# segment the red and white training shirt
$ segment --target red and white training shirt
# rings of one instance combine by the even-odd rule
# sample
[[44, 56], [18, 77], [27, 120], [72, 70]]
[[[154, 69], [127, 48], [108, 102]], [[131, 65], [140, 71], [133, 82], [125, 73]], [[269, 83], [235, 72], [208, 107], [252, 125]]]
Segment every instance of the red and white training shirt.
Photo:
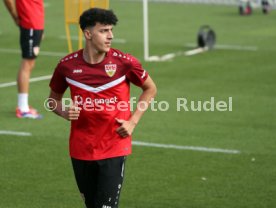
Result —
[[86, 160], [97, 160], [127, 155], [131, 153], [131, 137], [123, 138], [115, 131], [121, 125], [116, 122], [115, 118], [127, 120], [131, 117], [130, 106], [130, 82], [140, 87], [147, 78], [148, 74], [142, 67], [139, 61], [132, 56], [115, 49], [110, 49], [103, 61], [97, 64], [90, 64], [84, 61], [83, 56], [83, 50], [80, 50], [67, 56], [60, 61], [56, 68], [51, 81], [50, 86], [53, 91], [57, 93], [64, 93], [68, 86], [70, 87], [71, 97], [82, 109], [79, 118], [71, 123], [70, 144], [70, 156], [77, 159]]
[[20, 26], [26, 29], [44, 30], [44, 9], [43, 0], [16, 0], [16, 7], [20, 22], [19, 21]]

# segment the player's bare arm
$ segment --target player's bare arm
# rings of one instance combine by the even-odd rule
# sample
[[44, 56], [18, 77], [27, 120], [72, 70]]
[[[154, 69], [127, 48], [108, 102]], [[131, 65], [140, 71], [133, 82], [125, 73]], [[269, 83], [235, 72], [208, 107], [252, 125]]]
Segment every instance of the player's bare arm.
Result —
[[4, 0], [5, 5], [9, 12], [12, 17], [13, 18], [16, 25], [19, 25], [19, 20], [15, 4], [15, 0]]
[[52, 90], [51, 91], [49, 96], [49, 100], [48, 105], [50, 109], [58, 115], [62, 117], [67, 120], [71, 121], [72, 120], [77, 120], [80, 114], [80, 112], [81, 108], [74, 105], [73, 105], [68, 108], [63, 110], [62, 105], [62, 100], [63, 94], [57, 93]]
[[116, 120], [117, 122], [121, 124], [121, 126], [117, 129], [117, 133], [122, 137], [126, 137], [130, 136], [133, 132], [135, 127], [138, 123], [144, 113], [147, 109], [150, 102], [152, 98], [154, 98], [157, 92], [157, 89], [155, 84], [149, 75], [148, 77], [145, 81], [141, 87], [143, 91], [139, 98], [136, 109], [129, 120], [117, 119]]

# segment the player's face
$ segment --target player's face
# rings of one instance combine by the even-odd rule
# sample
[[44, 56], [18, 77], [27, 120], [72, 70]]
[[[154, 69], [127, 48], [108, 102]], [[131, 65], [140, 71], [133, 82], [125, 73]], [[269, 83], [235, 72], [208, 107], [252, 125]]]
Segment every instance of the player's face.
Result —
[[94, 27], [90, 29], [91, 34], [91, 38], [86, 41], [90, 41], [89, 42], [88, 44], [99, 53], [105, 53], [109, 51], [111, 46], [111, 43], [113, 38], [113, 34], [112, 29], [113, 31], [113, 25], [105, 25], [98, 23], [94, 26]]

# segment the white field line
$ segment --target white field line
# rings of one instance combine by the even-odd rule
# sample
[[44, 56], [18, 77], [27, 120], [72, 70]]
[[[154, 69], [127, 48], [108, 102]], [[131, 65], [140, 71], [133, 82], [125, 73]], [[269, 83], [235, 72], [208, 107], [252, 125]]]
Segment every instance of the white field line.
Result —
[[[58, 52], [42, 51], [41, 50], [39, 54], [42, 55], [46, 56], [59, 57], [63, 57], [67, 55], [69, 53]], [[21, 54], [21, 50], [17, 49], [16, 49], [0, 48], [0, 53], [4, 53], [17, 54]]]
[[[136, 141], [132, 141], [132, 144], [138, 146], [142, 146], [153, 147], [171, 149], [186, 150], [199, 151], [208, 152], [219, 153], [234, 154], [238, 154], [241, 152], [238, 150], [232, 150], [226, 149], [212, 148], [202, 147], [188, 146], [184, 146], [169, 144], [164, 144], [152, 143]], [[24, 136], [30, 136], [33, 134], [26, 132], [8, 131], [4, 130], [0, 130], [0, 135], [5, 135]]]
[[23, 132], [13, 131], [0, 130], [0, 135], [6, 135], [21, 136], [31, 136], [32, 134], [27, 132]]
[[[258, 49], [258, 47], [254, 46], [250, 46], [234, 45], [215, 45], [214, 48], [215, 49], [233, 50], [244, 51], [257, 51]], [[189, 43], [185, 44], [186, 47], [190, 47], [194, 48], [198, 46], [197, 45], [193, 43]]]
[[183, 146], [171, 144], [164, 144], [152, 143], [136, 141], [132, 141], [132, 144], [138, 146], [156, 147], [159, 148], [167, 148], [171, 149], [186, 150], [198, 151], [207, 152], [219, 153], [232, 154], [239, 154], [242, 153], [238, 150], [225, 149], [213, 148], [202, 147], [194, 146]]
[[[112, 40], [112, 42], [121, 44], [125, 44], [127, 41], [124, 39], [118, 39], [116, 38]], [[76, 41], [80, 40], [79, 39], [78, 36], [71, 36], [71, 40]], [[67, 40], [67, 37], [63, 35], [58, 37], [61, 39], [66, 40]]]
[[203, 47], [198, 47], [200, 48], [193, 49], [185, 52], [185, 53], [186, 56], [190, 56], [194, 55], [208, 51], [208, 48], [207, 47], [201, 48]]
[[184, 55], [189, 56], [201, 53], [206, 51], [209, 49], [201, 48], [197, 48], [189, 51], [183, 52], [185, 51], [179, 51], [174, 53], [170, 53], [160, 56], [156, 56], [158, 55], [151, 56], [145, 59], [145, 61], [153, 62], [157, 62], [170, 61], [174, 58], [178, 56], [180, 56]]
[[[192, 50], [186, 51], [178, 51], [173, 53], [169, 53], [161, 56], [155, 55], [149, 57], [144, 61], [155, 62], [170, 61], [174, 58], [178, 56], [186, 55], [187, 56], [195, 55], [200, 53], [208, 51], [208, 48], [198, 48], [196, 44], [192, 43], [188, 43], [184, 46], [193, 48]], [[231, 50], [246, 51], [257, 51], [258, 49], [258, 47], [254, 46], [249, 46], [231, 45], [215, 45], [214, 48], [215, 49]]]
[[[45, 75], [47, 76], [43, 76], [31, 78], [29, 82], [36, 82], [40, 81], [47, 80], [51, 79], [52, 75]], [[3, 88], [17, 85], [18, 84], [14, 81], [12, 82], [4, 83], [0, 84], [0, 88]]]

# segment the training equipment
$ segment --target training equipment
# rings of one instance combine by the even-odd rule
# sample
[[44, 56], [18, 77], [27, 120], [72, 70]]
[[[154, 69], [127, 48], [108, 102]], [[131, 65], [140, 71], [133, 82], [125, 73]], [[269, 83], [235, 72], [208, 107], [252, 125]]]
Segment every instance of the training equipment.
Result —
[[201, 28], [199, 30], [197, 38], [198, 47], [204, 48], [205, 47], [209, 48], [207, 49], [212, 49], [214, 47], [216, 40], [216, 35], [214, 31], [207, 25], [203, 25], [205, 26], [201, 26]]
[[77, 25], [78, 37], [78, 49], [82, 48], [82, 32], [78, 25], [80, 14], [81, 16], [82, 12], [90, 8], [95, 8], [95, 7], [107, 9], [109, 8], [109, 0], [64, 0], [65, 25], [67, 42], [68, 44], [68, 49], [70, 53], [73, 52], [72, 42], [71, 38], [70, 29], [70, 24]]
[[190, 50], [186, 52], [185, 53], [186, 56], [189, 56], [204, 52], [208, 51], [209, 50], [213, 49], [216, 41], [216, 35], [213, 29], [211, 29], [211, 27], [207, 25], [204, 25], [200, 27], [197, 37], [197, 42], [198, 46], [196, 49]]

